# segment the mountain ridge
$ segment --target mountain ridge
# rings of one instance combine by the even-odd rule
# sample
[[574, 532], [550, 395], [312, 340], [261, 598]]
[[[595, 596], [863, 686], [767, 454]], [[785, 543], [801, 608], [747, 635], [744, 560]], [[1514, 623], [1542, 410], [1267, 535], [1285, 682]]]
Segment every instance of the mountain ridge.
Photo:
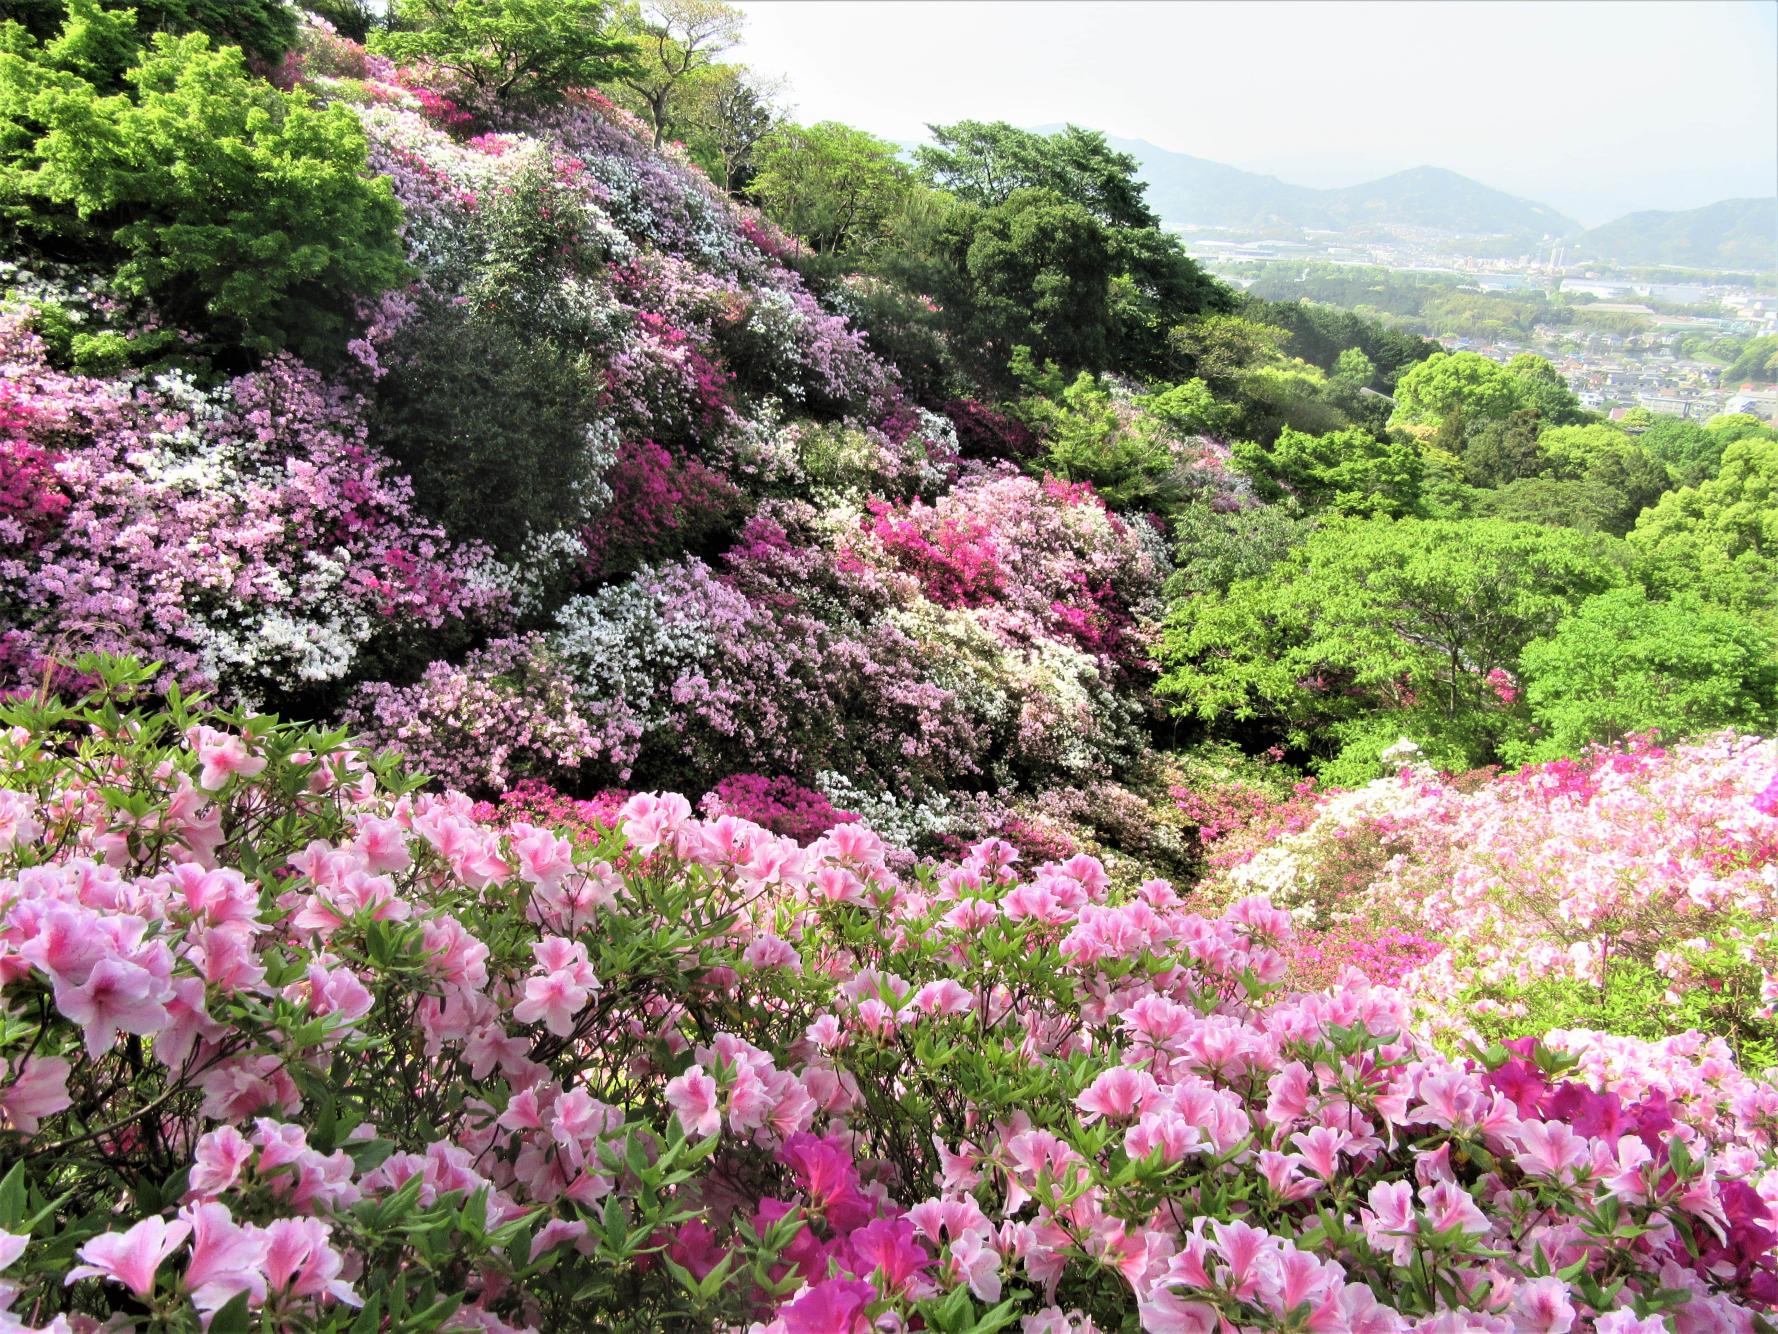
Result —
[[[1721, 200], [1689, 210], [1638, 210], [1589, 229], [1548, 205], [1502, 191], [1447, 168], [1424, 164], [1346, 187], [1312, 187], [1161, 147], [1140, 138], [1106, 135], [1109, 145], [1136, 158], [1150, 205], [1168, 226], [1256, 231], [1344, 231], [1424, 229], [1477, 237], [1501, 236], [1574, 246], [1578, 257], [1635, 264], [1661, 264], [1728, 269], [1778, 266], [1778, 197]], [[1036, 130], [1048, 134], [1064, 127], [1045, 124]]]

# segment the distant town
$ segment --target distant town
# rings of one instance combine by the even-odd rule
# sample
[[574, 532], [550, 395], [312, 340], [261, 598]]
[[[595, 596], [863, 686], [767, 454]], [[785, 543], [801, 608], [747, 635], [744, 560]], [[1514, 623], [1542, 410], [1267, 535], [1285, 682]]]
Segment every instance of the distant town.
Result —
[[[1385, 237], [1357, 237], [1348, 232], [1303, 233], [1303, 240], [1253, 239], [1211, 229], [1179, 228], [1187, 249], [1208, 270], [1243, 290], [1261, 283], [1264, 295], [1276, 299], [1298, 285], [1304, 298], [1354, 305], [1322, 294], [1328, 285], [1312, 279], [1330, 267], [1383, 270], [1393, 277], [1443, 290], [1547, 301], [1551, 310], [1582, 318], [1566, 323], [1536, 322], [1514, 331], [1419, 328], [1454, 350], [1470, 350], [1504, 362], [1525, 351], [1544, 356], [1556, 366], [1584, 405], [1617, 421], [1637, 407], [1656, 413], [1700, 420], [1724, 413], [1750, 413], [1768, 421], [1778, 420], [1778, 386], [1724, 377], [1730, 366], [1699, 352], [1702, 344], [1778, 334], [1778, 275], [1719, 274], [1688, 270], [1626, 269], [1568, 261], [1561, 245], [1543, 253], [1491, 259], [1452, 252], [1448, 235], [1396, 228]], [[1400, 317], [1391, 321], [1415, 329], [1417, 321]]]

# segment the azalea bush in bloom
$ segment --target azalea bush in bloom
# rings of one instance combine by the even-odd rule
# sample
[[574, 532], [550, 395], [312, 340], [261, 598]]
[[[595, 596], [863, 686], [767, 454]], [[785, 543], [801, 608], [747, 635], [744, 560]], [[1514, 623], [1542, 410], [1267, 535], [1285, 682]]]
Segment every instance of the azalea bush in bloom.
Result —
[[[1507, 773], [1437, 774], [1421, 765], [1412, 743], [1390, 747], [1399, 772], [1354, 790], [1305, 791], [1257, 818], [1242, 810], [1233, 831], [1210, 842], [1203, 892], [1213, 903], [1263, 892], [1307, 929], [1299, 959], [1307, 976], [1350, 961], [1374, 977], [1396, 979], [1424, 998], [1431, 1018], [1447, 1034], [1492, 1038], [1559, 1027], [1593, 1027], [1650, 1038], [1691, 1030], [1722, 1036], [1755, 1069], [1778, 1063], [1778, 941], [1769, 925], [1778, 897], [1778, 752], [1772, 741], [1726, 733], [1669, 748], [1643, 738]], [[1213, 798], [1182, 789], [1181, 803], [1205, 813]]]
[[251, 697], [338, 681], [361, 669], [368, 651], [407, 635], [471, 621], [498, 623], [506, 577], [483, 547], [455, 543], [414, 509], [410, 484], [368, 445], [358, 402], [289, 358], [209, 389], [179, 375], [103, 379], [59, 372], [48, 364], [43, 344], [16, 312], [0, 315], [7, 472], [0, 515], [0, 678], [34, 680], [65, 644], [136, 652], [162, 659], [173, 676]]
[[0, 1061], [0, 1253], [10, 1327], [406, 1329], [717, 1328], [788, 1334], [891, 1328], [1073, 1330], [1332, 1330], [1750, 1330], [1778, 1295], [1773, 1259], [1778, 1089], [1741, 1074], [1719, 1044], [1558, 1032], [1452, 1060], [1413, 1036], [1408, 996], [1349, 972], [1318, 992], [1281, 989], [1292, 922], [1260, 897], [1206, 918], [1162, 880], [1120, 891], [1087, 855], [1026, 867], [1010, 844], [989, 839], [955, 860], [890, 870], [880, 838], [845, 822], [806, 845], [730, 813], [700, 818], [682, 797], [634, 794], [600, 835], [582, 838], [427, 793], [333, 734], [172, 698], [164, 711], [144, 706], [151, 669], [83, 659], [100, 686], [82, 700], [25, 699], [0, 709]]

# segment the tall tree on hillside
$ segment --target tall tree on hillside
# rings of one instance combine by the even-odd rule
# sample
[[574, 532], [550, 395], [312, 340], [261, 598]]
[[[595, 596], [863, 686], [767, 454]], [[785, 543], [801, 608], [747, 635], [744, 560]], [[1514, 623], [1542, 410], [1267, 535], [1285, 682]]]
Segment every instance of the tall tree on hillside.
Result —
[[743, 66], [714, 63], [687, 80], [680, 122], [687, 145], [694, 157], [723, 189], [732, 192], [744, 192], [756, 173], [759, 147], [784, 119], [778, 101], [782, 86], [780, 81], [760, 79]]
[[914, 188], [910, 171], [898, 160], [897, 145], [831, 120], [810, 126], [784, 125], [772, 133], [760, 147], [758, 170], [750, 191], [774, 219], [823, 254], [855, 250], [869, 241]]
[[708, 68], [741, 37], [742, 16], [737, 9], [718, 0], [647, 0], [646, 4], [631, 10], [625, 23], [637, 41], [638, 61], [633, 71], [621, 79], [621, 84], [638, 98], [653, 128], [655, 148], [660, 149], [676, 119], [690, 79]]
[[551, 97], [571, 87], [595, 86], [634, 69], [635, 43], [613, 27], [611, 10], [604, 0], [391, 0], [391, 18], [401, 30], [372, 34], [371, 49], [398, 61], [424, 61], [462, 76], [480, 93], [503, 103]]

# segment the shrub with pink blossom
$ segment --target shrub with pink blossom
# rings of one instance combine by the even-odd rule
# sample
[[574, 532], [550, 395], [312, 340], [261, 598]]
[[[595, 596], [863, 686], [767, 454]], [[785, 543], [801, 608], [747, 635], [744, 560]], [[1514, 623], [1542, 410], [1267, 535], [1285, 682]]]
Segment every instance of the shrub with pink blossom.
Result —
[[452, 787], [468, 791], [504, 790], [522, 778], [556, 778], [595, 763], [624, 777], [635, 759], [640, 730], [624, 709], [581, 704], [574, 680], [536, 634], [518, 639], [496, 640], [468, 655], [460, 666], [435, 660], [415, 684], [401, 688], [382, 681], [360, 686], [346, 709], [343, 721], [370, 744], [401, 751], [415, 768]]
[[708, 817], [715, 818], [727, 813], [804, 844], [811, 843], [837, 826], [857, 821], [857, 815], [834, 808], [825, 794], [803, 787], [784, 777], [769, 778], [759, 774], [737, 774], [721, 780], [699, 805]]
[[1089, 855], [1027, 867], [1008, 842], [982, 841], [958, 861], [891, 871], [877, 835], [846, 822], [806, 846], [728, 813], [700, 819], [681, 797], [635, 794], [605, 836], [578, 842], [525, 819], [483, 823], [465, 798], [422, 794], [329, 735], [256, 716], [139, 707], [147, 672], [85, 660], [101, 696], [0, 708], [0, 980], [10, 1018], [0, 1034], [1, 1259], [11, 1323], [22, 1329], [252, 1327], [534, 1330], [617, 1323], [798, 1333], [882, 1328], [1189, 1329], [1750, 1331], [1777, 1299], [1778, 1089], [1742, 1074], [1721, 1044], [1557, 1032], [1453, 1060], [1415, 1037], [1409, 996], [1350, 971], [1319, 991], [1281, 989], [1290, 917], [1256, 897], [1207, 918], [1161, 879], [1124, 889]]
[[0, 605], [12, 609], [1, 655], [11, 669], [31, 679], [66, 646], [126, 650], [161, 660], [177, 678], [258, 696], [346, 679], [372, 647], [464, 621], [493, 619], [504, 601], [503, 575], [484, 549], [456, 544], [414, 511], [409, 484], [367, 442], [359, 404], [350, 394], [294, 361], [282, 358], [210, 390], [182, 377], [100, 379], [55, 371], [17, 313], [0, 316], [0, 362], [7, 378], [8, 454], [27, 465], [6, 486], [30, 506], [18, 542], [0, 549]]

